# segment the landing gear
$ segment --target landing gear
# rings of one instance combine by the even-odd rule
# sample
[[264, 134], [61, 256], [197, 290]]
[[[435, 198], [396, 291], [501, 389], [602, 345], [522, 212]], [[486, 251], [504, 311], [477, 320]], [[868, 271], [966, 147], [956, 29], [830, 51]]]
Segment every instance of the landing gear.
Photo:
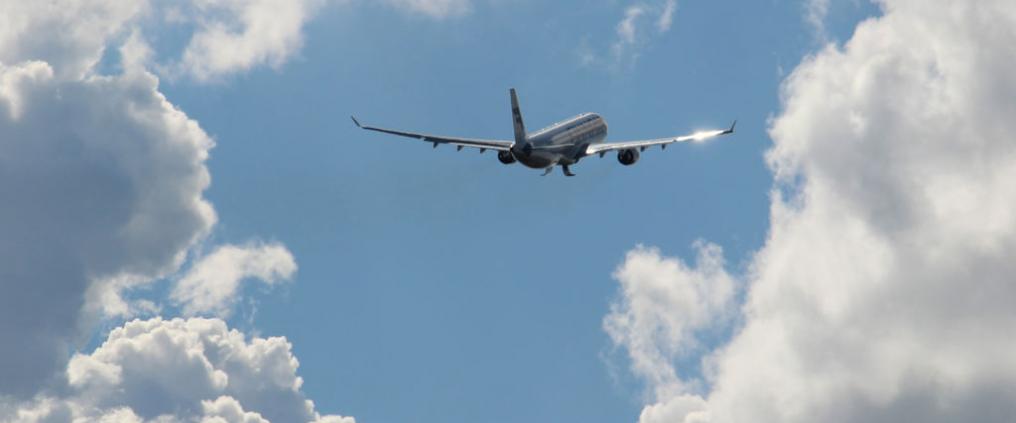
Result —
[[[565, 176], [570, 177], [577, 176], [569, 170], [569, 165], [560, 165]], [[541, 176], [546, 176], [553, 172], [555, 166], [552, 166], [545, 168], [545, 172]]]

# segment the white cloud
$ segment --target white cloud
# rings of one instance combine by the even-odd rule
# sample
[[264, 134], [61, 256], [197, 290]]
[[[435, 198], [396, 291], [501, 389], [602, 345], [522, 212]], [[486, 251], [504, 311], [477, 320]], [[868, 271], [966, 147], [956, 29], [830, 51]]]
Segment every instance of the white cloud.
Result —
[[419, 13], [436, 18], [441, 18], [462, 16], [468, 13], [471, 9], [471, 0], [386, 0], [393, 6], [408, 12]]
[[186, 250], [209, 231], [216, 219], [213, 208], [201, 196], [210, 179], [204, 163], [213, 142], [195, 122], [174, 107], [157, 90], [157, 79], [146, 73], [133, 73], [112, 77], [60, 79], [46, 62], [27, 62], [12, 66], [0, 65], [0, 196], [6, 200], [0, 211], [0, 267], [4, 281], [0, 304], [0, 331], [6, 338], [0, 345], [0, 359], [21, 364], [0, 366], [1, 392], [35, 390], [65, 358], [67, 345], [78, 333], [82, 308], [100, 309], [117, 302], [119, 289], [174, 272]]
[[[192, 248], [207, 236], [216, 221], [215, 211], [203, 195], [211, 180], [205, 162], [214, 143], [198, 124], [169, 102], [159, 90], [159, 79], [147, 69], [154, 53], [143, 38], [152, 3], [103, 0], [27, 2], [0, 0], [0, 199], [0, 335], [0, 421], [146, 421], [164, 416], [160, 421], [255, 421], [260, 418], [282, 421], [352, 422], [351, 418], [320, 417], [302, 393], [289, 343], [283, 338], [249, 339], [217, 320], [134, 321], [114, 331], [104, 345], [91, 354], [68, 355], [92, 330], [98, 318], [160, 311], [154, 300], [124, 300], [123, 292], [175, 274]], [[211, 297], [186, 299], [187, 305], [218, 307], [232, 300], [230, 294], [241, 277], [254, 276], [272, 282], [288, 279], [296, 269], [291, 255], [280, 245], [253, 245], [231, 260], [228, 246], [199, 264], [189, 276], [192, 288]], [[291, 38], [278, 33], [262, 36], [250, 31], [293, 32], [290, 25], [249, 24], [243, 32], [248, 42]], [[120, 51], [121, 71], [101, 76], [96, 67], [110, 50]], [[215, 72], [235, 71], [261, 62], [257, 59], [231, 67], [216, 67]], [[268, 42], [262, 49], [294, 48], [295, 44]], [[248, 8], [225, 8], [218, 13], [244, 15]], [[273, 17], [292, 18], [286, 10], [276, 10]]]
[[805, 20], [812, 28], [818, 38], [824, 42], [827, 37], [825, 23], [829, 12], [830, 0], [806, 0], [805, 5]]
[[15, 63], [31, 60], [39, 60], [50, 64], [60, 76], [83, 77], [98, 64], [106, 49], [129, 40], [133, 45], [130, 54], [148, 48], [145, 36], [163, 32], [170, 26], [190, 34], [179, 58], [142, 57], [145, 61], [160, 59], [159, 69], [166, 75], [185, 75], [199, 81], [209, 81], [264, 65], [278, 68], [296, 54], [303, 45], [302, 28], [326, 0], [192, 0], [176, 2], [153, 0], [125, 1], [97, 0], [74, 0], [29, 2], [14, 0], [0, 0], [0, 62]]
[[634, 5], [629, 7], [625, 11], [624, 17], [618, 24], [616, 30], [617, 36], [620, 44], [629, 45], [634, 44], [636, 40], [637, 20], [645, 14], [647, 10], [643, 5]]
[[628, 351], [634, 373], [650, 381], [655, 398], [665, 398], [689, 388], [682, 383], [673, 364], [676, 358], [685, 357], [696, 351], [699, 346], [695, 336], [701, 332], [721, 326], [728, 320], [735, 287], [734, 280], [723, 268], [722, 251], [717, 245], [699, 243], [697, 264], [693, 269], [678, 260], [662, 258], [656, 249], [638, 248], [628, 253], [624, 263], [613, 276], [621, 283], [621, 299], [611, 306], [611, 313], [604, 319], [604, 327], [615, 345], [623, 347]]
[[648, 12], [644, 5], [638, 4], [630, 6], [625, 10], [624, 17], [617, 25], [615, 29], [616, 35], [616, 39], [611, 48], [611, 52], [613, 59], [612, 65], [616, 67], [626, 62], [630, 63], [634, 63], [638, 56], [637, 46], [640, 41], [638, 29], [638, 20]]
[[56, 1], [36, 1], [0, 0], [0, 63], [15, 64], [33, 60], [47, 63], [62, 77], [81, 77], [99, 61], [110, 39], [127, 28], [132, 21], [140, 17], [147, 7], [147, 1], [74, 0]]
[[[742, 309], [743, 324], [728, 343], [703, 358], [706, 393], [687, 389], [656, 400], [642, 411], [641, 422], [898, 422], [1009, 421], [1016, 412], [1016, 342], [1009, 334], [1016, 323], [1013, 249], [1016, 244], [1016, 145], [1011, 139], [1016, 130], [1016, 56], [999, 53], [1016, 44], [1016, 4], [1003, 0], [956, 3], [946, 0], [884, 0], [884, 16], [861, 23], [846, 47], [831, 46], [804, 61], [788, 78], [783, 89], [783, 112], [771, 123], [774, 146], [767, 157], [778, 181], [772, 200], [770, 236], [754, 259], [747, 277], [747, 297]], [[677, 307], [654, 319], [690, 319]]]
[[201, 421], [203, 423], [270, 423], [258, 413], [244, 411], [240, 403], [232, 397], [222, 396], [214, 400], [202, 400], [201, 404], [203, 410], [204, 416]]
[[298, 362], [291, 352], [291, 346], [285, 338], [249, 338], [216, 319], [182, 319], [164, 320], [157, 318], [145, 321], [135, 320], [113, 330], [106, 341], [92, 353], [75, 355], [67, 368], [68, 388], [63, 395], [42, 395], [13, 412], [11, 418], [19, 422], [68, 421], [134, 421], [187, 422], [191, 421], [260, 423], [269, 421], [282, 422], [354, 423], [352, 418], [336, 416], [321, 416], [301, 391], [303, 381], [297, 374]]
[[278, 68], [296, 53], [302, 46], [302, 27], [321, 5], [323, 0], [193, 0], [193, 9], [190, 15], [177, 15], [176, 23], [193, 21], [197, 27], [182, 55], [181, 61], [175, 66], [180, 70], [201, 81], [213, 79], [240, 71], [246, 71], [256, 66], [265, 65]]
[[666, 0], [661, 11], [657, 21], [657, 28], [660, 33], [665, 33], [671, 29], [673, 18], [677, 8], [676, 0]]
[[584, 65], [601, 64], [614, 69], [634, 65], [643, 49], [655, 39], [670, 31], [677, 8], [677, 0], [658, 0], [648, 2], [644, 1], [630, 2], [625, 8], [620, 21], [615, 25], [613, 33], [613, 41], [610, 45], [610, 50], [601, 57], [596, 54], [584, 43], [579, 49], [580, 62]]
[[252, 243], [244, 246], [228, 245], [220, 246], [210, 254], [198, 260], [191, 268], [177, 283], [170, 297], [178, 304], [182, 305], [184, 315], [213, 314], [224, 317], [229, 315], [236, 300], [240, 282], [245, 279], [256, 278], [270, 285], [290, 280], [297, 269], [295, 260], [290, 252], [281, 244], [270, 244]]

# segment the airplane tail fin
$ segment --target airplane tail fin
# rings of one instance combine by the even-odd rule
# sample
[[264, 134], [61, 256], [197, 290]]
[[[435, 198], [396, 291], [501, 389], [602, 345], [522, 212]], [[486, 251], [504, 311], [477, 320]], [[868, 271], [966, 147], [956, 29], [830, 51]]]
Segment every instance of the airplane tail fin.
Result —
[[513, 87], [510, 91], [513, 118], [515, 142], [517, 146], [521, 147], [527, 144], [527, 135], [520, 109], [518, 97], [515, 89]]

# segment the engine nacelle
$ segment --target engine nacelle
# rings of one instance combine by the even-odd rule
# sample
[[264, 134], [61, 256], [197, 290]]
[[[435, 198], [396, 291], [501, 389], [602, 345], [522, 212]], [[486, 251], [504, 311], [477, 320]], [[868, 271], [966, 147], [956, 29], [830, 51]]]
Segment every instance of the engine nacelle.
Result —
[[640, 152], [636, 149], [626, 149], [618, 151], [618, 160], [621, 164], [626, 166], [630, 166], [634, 164], [639, 160], [640, 156]]
[[515, 163], [516, 159], [510, 151], [499, 151], [497, 156], [499, 161], [503, 164], [508, 165]]

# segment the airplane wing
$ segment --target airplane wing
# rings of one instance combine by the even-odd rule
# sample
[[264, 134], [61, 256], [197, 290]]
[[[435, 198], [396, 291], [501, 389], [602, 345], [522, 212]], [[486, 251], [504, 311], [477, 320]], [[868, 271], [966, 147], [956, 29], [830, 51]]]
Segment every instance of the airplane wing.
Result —
[[351, 117], [354, 123], [361, 129], [418, 139], [426, 142], [433, 143], [435, 148], [440, 144], [448, 144], [457, 146], [460, 151], [464, 147], [480, 148], [481, 152], [486, 150], [505, 151], [509, 151], [514, 144], [514, 141], [500, 140], [494, 140], [463, 138], [439, 136], [395, 130], [363, 125], [354, 117]]
[[647, 148], [659, 145], [663, 148], [672, 143], [687, 142], [699, 142], [720, 136], [734, 133], [737, 121], [736, 120], [729, 129], [725, 130], [701, 131], [693, 134], [682, 136], [647, 140], [627, 141], [597, 144], [593, 144], [587, 147], [586, 156], [591, 155], [598, 154], [602, 157], [606, 152], [620, 150], [632, 149], [636, 148], [643, 152]]

